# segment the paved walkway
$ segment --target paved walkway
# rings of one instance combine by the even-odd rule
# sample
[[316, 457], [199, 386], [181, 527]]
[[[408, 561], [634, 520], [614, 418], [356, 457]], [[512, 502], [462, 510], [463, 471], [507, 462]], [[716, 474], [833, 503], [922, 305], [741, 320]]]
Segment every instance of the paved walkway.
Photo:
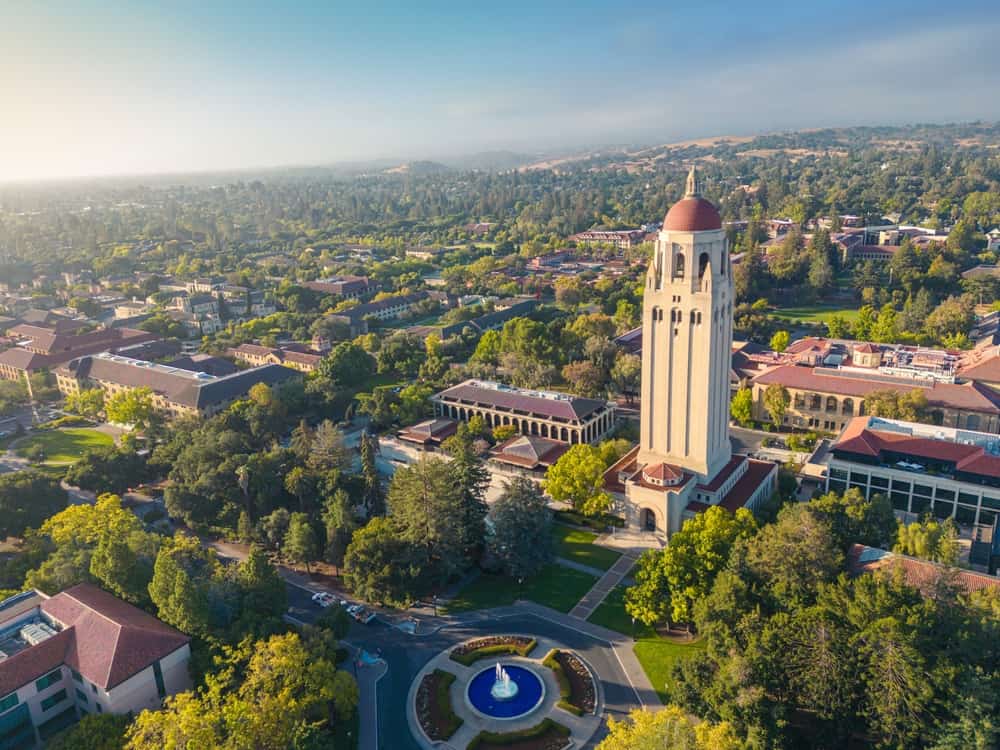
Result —
[[605, 574], [604, 570], [586, 565], [567, 558], [559, 557], [555, 557], [553, 561], [561, 566], [573, 569], [593, 576], [597, 578], [601, 578]]
[[620, 584], [635, 564], [638, 558], [638, 553], [632, 549], [623, 554], [609, 570], [602, 575], [599, 579], [570, 612], [570, 616], [584, 620], [590, 617], [597, 608], [614, 588]]

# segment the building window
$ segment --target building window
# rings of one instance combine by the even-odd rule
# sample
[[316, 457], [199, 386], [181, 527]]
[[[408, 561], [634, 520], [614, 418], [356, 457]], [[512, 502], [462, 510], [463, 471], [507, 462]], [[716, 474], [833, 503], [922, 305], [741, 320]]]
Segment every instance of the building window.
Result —
[[41, 678], [36, 681], [36, 691], [41, 692], [62, 679], [61, 671], [57, 669]]
[[159, 661], [153, 663], [153, 672], [158, 694], [161, 699], [165, 697], [166, 693], [162, 672]]
[[76, 687], [75, 692], [80, 701], [82, 701], [85, 705], [88, 704], [88, 699], [86, 695], [83, 691]]
[[1000, 510], [1000, 499], [995, 498], [987, 496], [983, 496], [981, 503], [982, 507], [986, 508], [990, 508]]
[[887, 488], [889, 485], [889, 479], [875, 475], [871, 475], [870, 482], [873, 487], [882, 488]]
[[19, 704], [17, 693], [15, 692], [3, 698], [0, 702], [0, 714]]
[[953, 501], [955, 497], [954, 491], [944, 489], [939, 487], [935, 492], [935, 498], [939, 500], [946, 500]]
[[67, 698], [67, 694], [65, 689], [63, 689], [42, 700], [40, 705], [43, 712], [50, 709]]
[[950, 518], [953, 514], [955, 507], [953, 503], [941, 502], [935, 502], [933, 512], [936, 517], [943, 519]]
[[71, 674], [74, 680], [75, 681], [81, 684], [83, 683], [82, 676], [75, 670], [71, 668]]
[[976, 508], [972, 508], [959, 505], [956, 511], [956, 521], [961, 524], [970, 525], [975, 524], [976, 512]]
[[102, 707], [100, 703], [95, 703], [95, 706], [97, 713], [103, 713], [103, 711]]
[[974, 506], [978, 505], [978, 496], [963, 492], [959, 492], [958, 500], [960, 504], [961, 503]]

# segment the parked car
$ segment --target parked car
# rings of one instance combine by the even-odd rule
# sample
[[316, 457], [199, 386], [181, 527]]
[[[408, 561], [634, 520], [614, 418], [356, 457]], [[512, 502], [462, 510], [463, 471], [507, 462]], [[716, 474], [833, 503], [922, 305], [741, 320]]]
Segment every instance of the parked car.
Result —
[[313, 602], [324, 608], [329, 607], [337, 601], [333, 594], [323, 591], [314, 594], [311, 598]]

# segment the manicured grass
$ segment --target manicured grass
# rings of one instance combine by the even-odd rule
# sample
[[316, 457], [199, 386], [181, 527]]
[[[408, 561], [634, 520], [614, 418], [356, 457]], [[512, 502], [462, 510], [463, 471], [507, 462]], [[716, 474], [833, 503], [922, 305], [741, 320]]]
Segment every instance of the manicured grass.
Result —
[[635, 654], [662, 703], [667, 704], [669, 699], [666, 687], [670, 678], [670, 671], [674, 663], [678, 660], [692, 655], [704, 649], [706, 645], [704, 639], [687, 643], [674, 642], [654, 635], [650, 638], [645, 638], [637, 641], [634, 647]]
[[802, 323], [826, 323], [831, 317], [838, 315], [846, 319], [848, 323], [854, 322], [859, 314], [858, 308], [844, 308], [819, 305], [792, 307], [773, 310], [770, 314], [774, 317]]
[[24, 455], [26, 450], [36, 445], [41, 446], [44, 451], [45, 463], [54, 464], [74, 463], [86, 449], [112, 446], [114, 442], [111, 436], [93, 429], [81, 428], [70, 428], [62, 430], [49, 430], [36, 432], [18, 443], [15, 450], [20, 455]]
[[606, 570], [612, 567], [619, 558], [621, 553], [593, 544], [598, 535], [593, 533], [556, 524], [553, 527], [553, 546], [555, 555], [600, 570]]
[[520, 598], [533, 601], [563, 612], [569, 612], [589, 590], [597, 580], [594, 576], [553, 563], [545, 567], [535, 576], [524, 581], [523, 586], [519, 587], [516, 580], [504, 576], [484, 574], [465, 587], [444, 609], [449, 614], [512, 604], [518, 598], [520, 589]]
[[[634, 636], [636, 640], [634, 652], [649, 680], [663, 703], [668, 702], [666, 686], [670, 676], [670, 669], [676, 660], [693, 654], [704, 648], [705, 642], [701, 640], [688, 643], [678, 642], [660, 637], [653, 629], [637, 621], [634, 626]], [[624, 597], [625, 587], [618, 585], [588, 619], [590, 622], [627, 635], [632, 635], [633, 629], [632, 620], [624, 610]]]

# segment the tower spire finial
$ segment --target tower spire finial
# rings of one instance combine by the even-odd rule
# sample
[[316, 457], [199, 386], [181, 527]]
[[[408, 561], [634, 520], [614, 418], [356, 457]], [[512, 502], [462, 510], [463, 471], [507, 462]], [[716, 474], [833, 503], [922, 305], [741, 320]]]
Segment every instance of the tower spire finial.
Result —
[[700, 197], [701, 191], [695, 166], [693, 164], [687, 177], [685, 197]]

